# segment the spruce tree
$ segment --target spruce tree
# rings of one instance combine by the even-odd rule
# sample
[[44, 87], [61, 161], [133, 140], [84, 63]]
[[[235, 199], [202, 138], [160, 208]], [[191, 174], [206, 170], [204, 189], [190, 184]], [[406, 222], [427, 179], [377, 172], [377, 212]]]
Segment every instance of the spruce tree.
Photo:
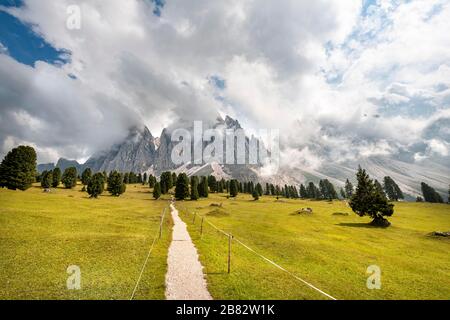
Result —
[[161, 196], [161, 187], [160, 182], [156, 182], [154, 186], [153, 195], [154, 199], [158, 200]]
[[375, 179], [374, 181], [374, 185], [377, 190], [383, 197], [387, 198], [386, 195], [386, 194], [382, 186], [379, 182], [379, 181]]
[[304, 185], [302, 183], [300, 186], [300, 196], [303, 200], [304, 199], [308, 198], [308, 193]]
[[0, 187], [5, 187], [11, 190], [19, 190], [24, 191], [30, 188], [35, 181], [36, 177], [36, 158], [37, 158], [35, 150], [31, 147], [27, 146], [19, 146], [19, 147], [12, 149], [5, 157], [0, 165]]
[[207, 177], [203, 176], [202, 178], [201, 176], [201, 181], [199, 185], [199, 193], [200, 197], [204, 198], [208, 198], [209, 194], [208, 182]]
[[208, 183], [209, 191], [210, 189], [211, 193], [213, 193], [217, 192], [217, 181], [215, 177], [211, 175], [209, 176], [208, 177]]
[[263, 189], [261, 184], [259, 183], [257, 183], [256, 188], [255, 188], [261, 198], [262, 194], [263, 196]]
[[357, 178], [358, 184], [356, 190], [351, 199], [349, 204], [353, 211], [360, 216], [370, 216], [373, 220], [371, 224], [375, 226], [387, 227], [391, 224], [383, 217], [392, 216], [394, 212], [392, 204], [389, 204], [387, 200], [377, 189], [367, 173], [361, 167], [358, 169]]
[[152, 175], [150, 175], [148, 179], [149, 187], [150, 188], [152, 188], [153, 189], [156, 183], [156, 178]]
[[223, 180], [222, 180], [218, 182], [218, 188], [217, 192], [220, 193], [224, 193], [224, 185]]
[[237, 197], [238, 193], [238, 191], [237, 180], [234, 179], [230, 181], [230, 196], [234, 198]]
[[191, 200], [195, 201], [199, 199], [199, 190], [198, 192], [199, 181], [197, 176], [192, 176], [191, 179], [191, 191], [190, 196]]
[[347, 179], [345, 185], [345, 198], [350, 199], [353, 195], [354, 191], [354, 187], [352, 183]]
[[107, 186], [109, 193], [113, 196], [119, 196], [124, 193], [125, 193], [126, 189], [126, 185], [124, 182], [124, 177], [119, 172], [115, 171], [114, 171], [109, 175], [108, 182], [108, 188]]
[[53, 180], [53, 176], [52, 171], [45, 171], [42, 173], [41, 180], [41, 187], [45, 189], [49, 189], [52, 185]]
[[61, 173], [62, 175], [60, 168], [56, 167], [53, 171], [52, 174], [52, 186], [53, 188], [57, 188], [59, 185], [61, 181]]
[[435, 191], [435, 189], [425, 183], [422, 182], [421, 185], [423, 196], [425, 202], [436, 203], [443, 203], [443, 200], [440, 194]]
[[87, 192], [90, 196], [92, 198], [98, 198], [98, 196], [102, 194], [104, 190], [104, 186], [105, 180], [103, 173], [97, 173], [90, 177], [90, 178], [87, 184]]
[[386, 194], [390, 201], [397, 201], [404, 198], [403, 194], [401, 190], [394, 180], [390, 177], [388, 176], [384, 178], [384, 190]]
[[342, 187], [340, 190], [340, 194], [342, 199], [346, 199], [346, 197], [347, 197], [344, 189]]
[[66, 189], [70, 189], [75, 187], [77, 183], [77, 171], [75, 167], [68, 167], [64, 172], [61, 179], [63, 184]]
[[147, 173], [144, 173], [142, 183], [142, 185], [145, 185], [146, 184], [148, 180]]
[[258, 190], [257, 192], [257, 189], [254, 190], [252, 195], [255, 201], [259, 200], [259, 196], [260, 197]]
[[90, 168], [86, 168], [83, 172], [81, 177], [81, 181], [83, 185], [83, 186], [87, 186], [92, 176], [92, 172]]
[[177, 178], [175, 192], [175, 196], [176, 200], [184, 200], [189, 197], [189, 179], [185, 173], [180, 173]]

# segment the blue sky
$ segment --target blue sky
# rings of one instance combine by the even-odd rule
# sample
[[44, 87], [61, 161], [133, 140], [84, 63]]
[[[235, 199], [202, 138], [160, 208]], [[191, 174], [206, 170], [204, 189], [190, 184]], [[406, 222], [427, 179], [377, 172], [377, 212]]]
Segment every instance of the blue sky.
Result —
[[[23, 23], [19, 20], [11, 15], [0, 10], [0, 24], [3, 26], [0, 29], [0, 41], [7, 50], [9, 55], [10, 55], [19, 62], [27, 65], [34, 66], [35, 61], [44, 61], [53, 64], [62, 64], [67, 62], [67, 53], [63, 50], [58, 50], [54, 48], [32, 30], [31, 26]], [[22, 5], [22, 1], [18, 0], [0, 0], [0, 5], [8, 7], [19, 7]]]

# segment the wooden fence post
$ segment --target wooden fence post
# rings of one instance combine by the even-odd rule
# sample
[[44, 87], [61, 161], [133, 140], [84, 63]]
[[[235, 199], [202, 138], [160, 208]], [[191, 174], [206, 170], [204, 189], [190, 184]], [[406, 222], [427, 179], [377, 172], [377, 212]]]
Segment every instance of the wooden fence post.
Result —
[[231, 248], [232, 240], [232, 236], [233, 235], [229, 234], [228, 252], [228, 274], [230, 274], [231, 270]]

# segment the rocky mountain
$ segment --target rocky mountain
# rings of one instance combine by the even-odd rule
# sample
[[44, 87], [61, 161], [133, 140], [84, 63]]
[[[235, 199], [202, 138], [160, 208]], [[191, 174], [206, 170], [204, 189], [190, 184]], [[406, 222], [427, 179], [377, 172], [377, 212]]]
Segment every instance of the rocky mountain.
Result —
[[[171, 158], [172, 150], [177, 143], [171, 142], [171, 129], [165, 128], [159, 137], [155, 138], [146, 126], [142, 128], [133, 128], [124, 141], [96, 154], [83, 164], [72, 160], [60, 159], [56, 166], [64, 170], [68, 167], [75, 166], [79, 172], [89, 167], [94, 171], [104, 171], [109, 172], [115, 170], [122, 172], [145, 172], [157, 175], [164, 171], [184, 172], [190, 175], [214, 175], [218, 178], [234, 178], [244, 181], [262, 181], [281, 185], [305, 183], [310, 181], [317, 182], [321, 179], [328, 179], [339, 187], [344, 185], [346, 178], [354, 181], [355, 173], [359, 165], [366, 169], [371, 176], [381, 182], [385, 176], [391, 176], [400, 186], [410, 200], [421, 194], [420, 183], [424, 182], [432, 186], [444, 196], [447, 194], [450, 181], [450, 167], [436, 162], [429, 161], [421, 163], [410, 162], [385, 156], [373, 156], [343, 163], [328, 162], [315, 170], [304, 168], [280, 168], [277, 175], [269, 176], [262, 174], [262, 167], [260, 163], [253, 165], [222, 164], [212, 161], [208, 163], [194, 164], [194, 160], [181, 166], [174, 165]], [[224, 119], [218, 118], [216, 122], [209, 125], [210, 128], [223, 130], [228, 129], [236, 130], [242, 128], [238, 121], [228, 116]], [[37, 166], [40, 172], [54, 168], [54, 164], [45, 164]], [[246, 137], [245, 142], [245, 151], [248, 153], [251, 137]], [[203, 142], [203, 149], [213, 142]], [[192, 132], [194, 128], [185, 128]], [[264, 147], [258, 140], [259, 147]]]

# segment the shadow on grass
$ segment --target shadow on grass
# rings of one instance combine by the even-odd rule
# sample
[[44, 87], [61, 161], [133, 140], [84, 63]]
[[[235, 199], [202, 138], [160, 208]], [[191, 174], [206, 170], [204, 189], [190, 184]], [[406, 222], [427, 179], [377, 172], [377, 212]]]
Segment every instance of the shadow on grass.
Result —
[[361, 228], [368, 228], [372, 229], [375, 228], [375, 229], [380, 227], [373, 226], [368, 223], [340, 223], [335, 225], [340, 226], [346, 227]]

